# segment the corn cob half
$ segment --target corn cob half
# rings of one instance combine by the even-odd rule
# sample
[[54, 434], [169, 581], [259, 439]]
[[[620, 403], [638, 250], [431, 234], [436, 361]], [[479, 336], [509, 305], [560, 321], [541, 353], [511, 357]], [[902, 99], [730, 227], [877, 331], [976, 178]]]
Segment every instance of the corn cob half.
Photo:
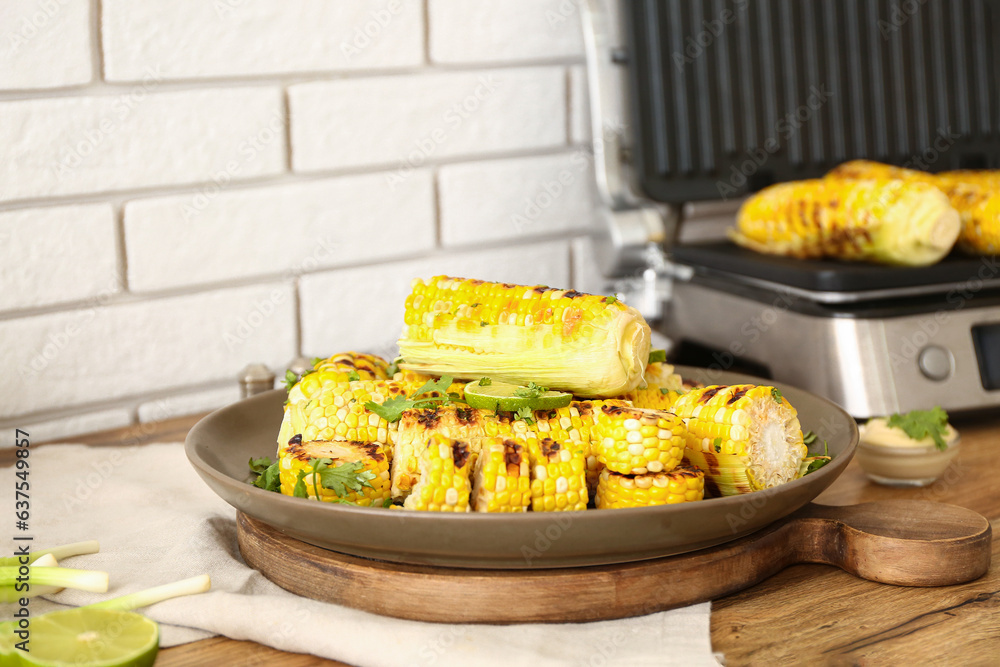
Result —
[[690, 462], [706, 472], [706, 489], [710, 495], [730, 496], [773, 487], [797, 478], [800, 463], [807, 453], [796, 411], [776, 389], [768, 386], [733, 385], [729, 386], [712, 386], [694, 389], [680, 397], [673, 407], [676, 414], [685, 420], [687, 432], [686, 455]]
[[936, 263], [951, 250], [960, 232], [961, 224], [959, 216], [943, 193], [931, 184], [899, 180], [848, 180], [829, 178], [776, 184], [754, 195], [745, 202], [738, 213], [736, 229], [730, 232], [731, 238], [738, 244], [763, 253], [804, 258], [833, 258], [852, 261], [871, 261], [889, 264], [921, 266]]
[[417, 510], [449, 512], [470, 512], [470, 468], [472, 464], [471, 451], [467, 443], [438, 434], [434, 434], [428, 437], [420, 454], [420, 479], [404, 502], [404, 508]]
[[879, 180], [898, 179], [910, 182], [926, 183], [937, 187], [945, 194], [960, 216], [961, 228], [957, 241], [958, 248], [969, 254], [994, 254], [1000, 251], [1000, 171], [985, 171], [963, 170], [935, 174], [864, 160], [855, 160], [840, 165], [828, 174], [828, 178], [841, 179], [870, 179]]
[[486, 434], [485, 421], [490, 413], [462, 406], [449, 405], [434, 408], [405, 411], [400, 418], [394, 438], [394, 450], [392, 466], [392, 494], [394, 498], [402, 498], [408, 495], [419, 480], [422, 468], [420, 458], [429, 437], [437, 435], [465, 442], [470, 450], [470, 455], [474, 457], [478, 455], [482, 438]]
[[526, 512], [531, 502], [530, 474], [529, 455], [524, 446], [512, 439], [486, 438], [482, 443], [481, 450], [476, 464], [472, 490], [474, 512]]
[[[282, 494], [292, 496], [300, 478], [308, 497], [326, 502], [348, 502], [363, 506], [383, 506], [389, 498], [389, 463], [383, 447], [376, 443], [341, 441], [303, 441], [295, 436], [279, 457], [279, 476]], [[330, 468], [349, 463], [361, 462], [363, 469], [375, 476], [358, 491], [345, 488], [343, 494], [338, 494], [335, 488], [325, 485], [315, 474], [312, 461], [330, 459]]]
[[598, 461], [611, 471], [631, 475], [669, 471], [679, 464], [684, 454], [686, 433], [685, 427], [681, 419], [668, 412], [610, 405], [603, 405], [596, 413], [593, 442], [597, 453]]
[[597, 509], [607, 509], [661, 505], [695, 501], [703, 499], [705, 475], [703, 471], [691, 466], [680, 465], [668, 472], [625, 475], [606, 470], [601, 475], [596, 494], [595, 505]]
[[368, 400], [381, 404], [387, 399], [406, 394], [410, 390], [406, 385], [385, 380], [344, 382], [330, 381], [309, 392], [296, 393], [296, 388], [312, 376], [308, 376], [292, 389], [278, 437], [279, 455], [289, 439], [298, 433], [305, 441], [346, 440], [380, 443], [387, 446], [385, 451], [391, 458], [391, 446], [397, 424], [388, 422], [363, 406]]
[[609, 397], [631, 390], [639, 384], [649, 352], [650, 330], [638, 311], [614, 299], [565, 290], [513, 285], [438, 276], [427, 281], [415, 279], [406, 302], [405, 323], [399, 345], [403, 369], [470, 380], [486, 376], [515, 384], [536, 383], [588, 397]]
[[561, 443], [550, 438], [540, 438], [530, 435], [526, 440], [532, 468], [532, 477], [530, 485], [532, 510], [536, 512], [547, 511], [574, 511], [586, 509], [589, 497], [586, 481], [585, 449], [578, 443]]

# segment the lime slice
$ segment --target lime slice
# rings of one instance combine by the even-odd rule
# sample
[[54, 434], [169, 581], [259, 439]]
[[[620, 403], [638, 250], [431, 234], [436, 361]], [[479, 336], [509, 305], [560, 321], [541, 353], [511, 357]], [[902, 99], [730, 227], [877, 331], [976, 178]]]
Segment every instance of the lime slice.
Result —
[[67, 665], [78, 667], [145, 667], [153, 665], [158, 651], [159, 641], [158, 627], [156, 623], [137, 613], [103, 609], [77, 608], [47, 613], [31, 620], [29, 652], [16, 651], [20, 664], [38, 667], [53, 667]]
[[572, 400], [572, 394], [558, 391], [547, 391], [539, 393], [523, 386], [494, 381], [484, 386], [476, 380], [467, 384], [464, 392], [465, 400], [470, 407], [489, 410], [514, 411], [524, 408], [532, 410], [543, 410], [554, 409], [567, 406]]

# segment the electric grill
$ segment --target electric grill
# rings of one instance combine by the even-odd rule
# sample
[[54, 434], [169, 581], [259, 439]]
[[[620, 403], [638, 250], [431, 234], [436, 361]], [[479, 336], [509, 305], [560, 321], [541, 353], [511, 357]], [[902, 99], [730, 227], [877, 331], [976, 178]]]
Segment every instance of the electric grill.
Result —
[[772, 183], [818, 177], [846, 160], [862, 158], [932, 171], [1000, 166], [1000, 1], [776, 0], [627, 0], [607, 6], [602, 0], [588, 0], [585, 27], [598, 185], [607, 206], [606, 226], [594, 244], [602, 271], [616, 291], [639, 308], [667, 338], [672, 360], [720, 370], [740, 369], [793, 384], [832, 399], [857, 418], [940, 405], [952, 411], [1000, 406], [1000, 260], [953, 254], [930, 268], [906, 268], [765, 256], [738, 247], [724, 239], [743, 197]]

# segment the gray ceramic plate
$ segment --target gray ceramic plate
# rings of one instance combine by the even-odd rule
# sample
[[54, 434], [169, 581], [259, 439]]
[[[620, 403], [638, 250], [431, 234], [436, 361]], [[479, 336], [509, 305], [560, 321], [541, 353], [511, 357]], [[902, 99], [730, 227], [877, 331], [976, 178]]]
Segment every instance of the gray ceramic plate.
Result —
[[[247, 483], [249, 457], [274, 456], [285, 391], [273, 390], [220, 409], [198, 422], [186, 439], [186, 454], [205, 482], [230, 505], [297, 539], [339, 552], [388, 561], [456, 567], [521, 569], [581, 566], [636, 561], [702, 549], [739, 538], [782, 518], [816, 497], [838, 477], [853, 456], [859, 437], [854, 420], [832, 402], [780, 383], [774, 383], [798, 410], [803, 429], [814, 431], [827, 441], [834, 461], [809, 476], [763, 492], [679, 505], [569, 513], [481, 514], [450, 514], [352, 507], [310, 501], [261, 490]], [[678, 371], [686, 378], [716, 385], [759, 381], [747, 376], [678, 366]]]

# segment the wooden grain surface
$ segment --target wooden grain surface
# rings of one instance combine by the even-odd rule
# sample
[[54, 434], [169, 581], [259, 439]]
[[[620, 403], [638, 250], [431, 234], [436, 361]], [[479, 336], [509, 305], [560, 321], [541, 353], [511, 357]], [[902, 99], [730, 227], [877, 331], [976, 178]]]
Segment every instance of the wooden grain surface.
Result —
[[[711, 619], [712, 649], [725, 655], [727, 665], [769, 664], [898, 665], [1000, 665], [1000, 542], [995, 538], [1000, 524], [1000, 416], [956, 423], [963, 437], [960, 452], [951, 468], [934, 485], [921, 489], [896, 489], [869, 483], [855, 460], [817, 502], [841, 505], [896, 498], [940, 501], [972, 509], [991, 520], [993, 531], [993, 568], [983, 577], [970, 583], [940, 588], [907, 588], [868, 582], [827, 564], [794, 565], [750, 589], [714, 601]], [[161, 651], [156, 667], [277, 664], [296, 667], [343, 666], [337, 662], [299, 654], [282, 653], [253, 643], [214, 638]], [[198, 418], [180, 418], [159, 425], [112, 431], [80, 439], [92, 444], [125, 444], [180, 440]]]

